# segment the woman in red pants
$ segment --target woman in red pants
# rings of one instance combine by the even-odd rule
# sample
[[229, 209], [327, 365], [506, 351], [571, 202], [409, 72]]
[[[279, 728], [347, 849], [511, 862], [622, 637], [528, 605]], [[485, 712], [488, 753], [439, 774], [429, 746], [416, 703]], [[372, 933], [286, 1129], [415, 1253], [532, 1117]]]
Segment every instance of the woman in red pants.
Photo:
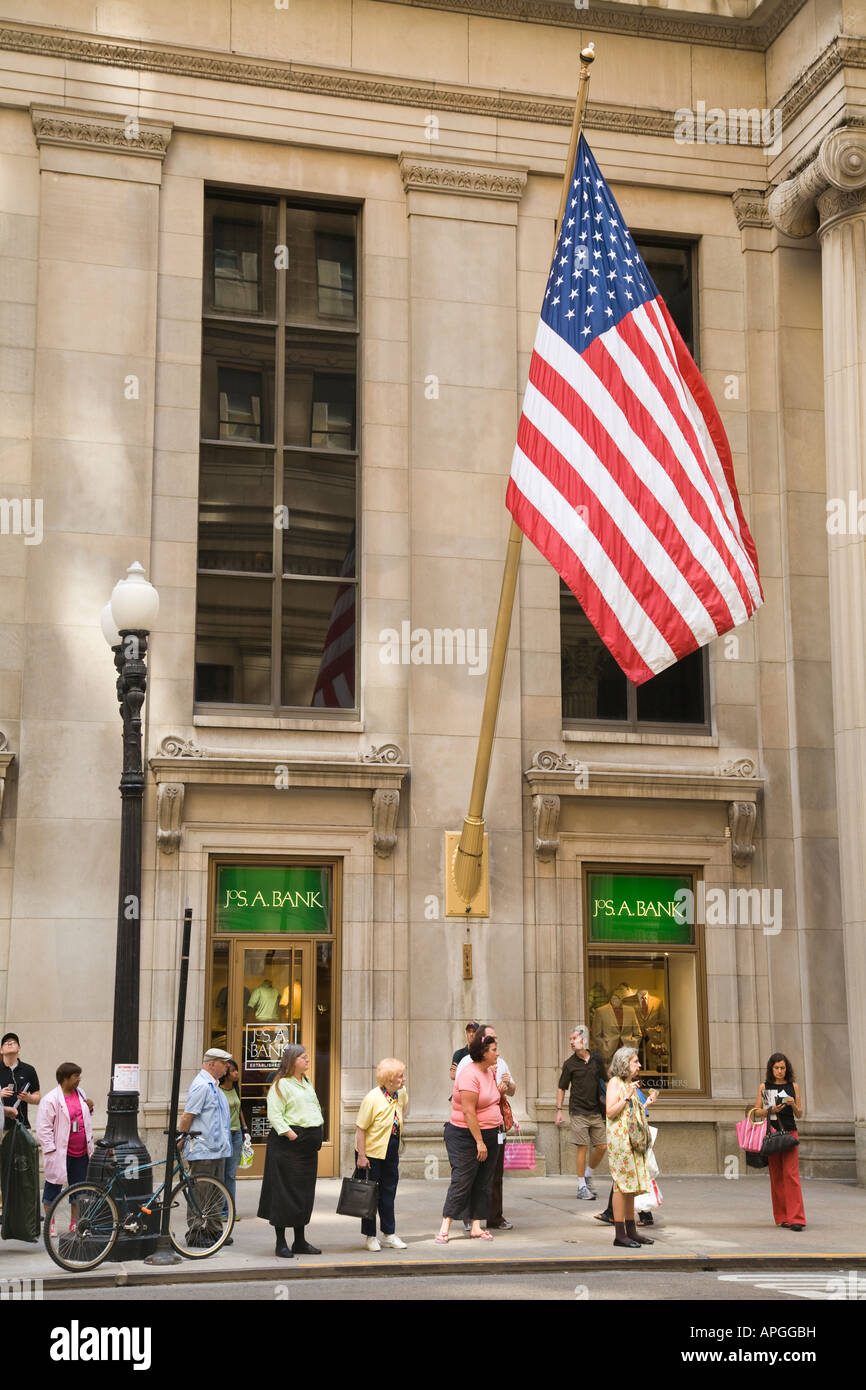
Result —
[[[795, 1082], [790, 1062], [784, 1054], [778, 1052], [769, 1057], [764, 1081], [758, 1090], [756, 1103], [757, 1119], [767, 1114], [770, 1127], [797, 1136], [797, 1120], [803, 1116], [799, 1089]], [[794, 1146], [782, 1152], [769, 1155], [769, 1171], [773, 1211], [776, 1224], [795, 1231], [804, 1230], [805, 1216], [799, 1176], [798, 1146]]]

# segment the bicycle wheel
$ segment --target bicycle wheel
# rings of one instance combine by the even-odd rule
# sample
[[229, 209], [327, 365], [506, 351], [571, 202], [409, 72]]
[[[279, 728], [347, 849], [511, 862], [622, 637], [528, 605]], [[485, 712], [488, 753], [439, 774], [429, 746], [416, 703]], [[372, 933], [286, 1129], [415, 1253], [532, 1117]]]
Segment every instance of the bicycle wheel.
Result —
[[108, 1255], [117, 1240], [119, 1225], [119, 1213], [114, 1198], [106, 1191], [86, 1181], [72, 1186], [61, 1193], [51, 1205], [44, 1224], [44, 1242], [50, 1256], [62, 1269], [73, 1272], [88, 1270], [100, 1264]]
[[230, 1194], [222, 1182], [210, 1176], [187, 1176], [172, 1192], [170, 1201], [169, 1236], [175, 1251], [188, 1258], [197, 1259], [207, 1257], [221, 1248], [230, 1235], [234, 1222], [234, 1207]]

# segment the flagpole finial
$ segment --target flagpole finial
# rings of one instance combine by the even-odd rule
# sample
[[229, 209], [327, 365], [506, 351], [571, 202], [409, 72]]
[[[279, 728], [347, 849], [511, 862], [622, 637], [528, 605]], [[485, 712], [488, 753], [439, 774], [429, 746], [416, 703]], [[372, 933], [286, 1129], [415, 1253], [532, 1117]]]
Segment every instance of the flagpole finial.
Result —
[[589, 66], [596, 58], [594, 42], [590, 42], [586, 47], [581, 50], [580, 57], [582, 63]]

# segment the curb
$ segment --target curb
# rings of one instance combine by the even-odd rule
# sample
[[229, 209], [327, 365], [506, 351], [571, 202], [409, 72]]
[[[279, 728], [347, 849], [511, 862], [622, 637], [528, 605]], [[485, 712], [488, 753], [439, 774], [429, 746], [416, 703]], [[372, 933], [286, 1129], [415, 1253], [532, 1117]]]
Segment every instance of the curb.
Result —
[[263, 1282], [283, 1283], [289, 1280], [309, 1278], [326, 1279], [471, 1276], [493, 1270], [499, 1274], [526, 1273], [594, 1273], [632, 1270], [638, 1265], [642, 1270], [687, 1273], [717, 1272], [722, 1270], [759, 1271], [783, 1267], [804, 1270], [866, 1269], [866, 1256], [862, 1253], [812, 1253], [772, 1256], [764, 1253], [752, 1255], [671, 1255], [563, 1257], [538, 1256], [473, 1259], [465, 1259], [460, 1262], [401, 1260], [375, 1265], [368, 1262], [319, 1264], [258, 1265], [242, 1268], [176, 1266], [168, 1273], [158, 1273], [121, 1266], [112, 1273], [42, 1275], [42, 1289], [138, 1287], [152, 1287], [164, 1284]]

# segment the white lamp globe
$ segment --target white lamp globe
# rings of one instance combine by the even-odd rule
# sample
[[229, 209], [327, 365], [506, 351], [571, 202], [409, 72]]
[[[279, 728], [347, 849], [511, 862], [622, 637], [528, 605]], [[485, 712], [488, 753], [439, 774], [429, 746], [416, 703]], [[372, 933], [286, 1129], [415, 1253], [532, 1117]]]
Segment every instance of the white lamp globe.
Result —
[[126, 578], [118, 582], [113, 589], [110, 604], [111, 615], [119, 634], [125, 631], [151, 631], [159, 612], [159, 597], [155, 588], [150, 584], [140, 563], [135, 562], [128, 568]]
[[108, 645], [113, 648], [121, 644], [121, 639], [116, 627], [112, 614], [110, 601], [103, 608], [100, 615], [100, 623], [103, 634]]

